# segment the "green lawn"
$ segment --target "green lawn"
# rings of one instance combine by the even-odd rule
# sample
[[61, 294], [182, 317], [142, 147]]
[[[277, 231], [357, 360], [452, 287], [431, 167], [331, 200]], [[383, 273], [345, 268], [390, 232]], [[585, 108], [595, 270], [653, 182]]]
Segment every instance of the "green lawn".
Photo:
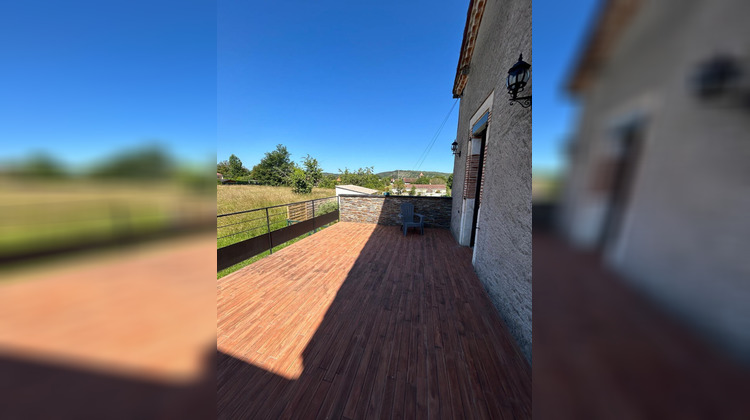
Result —
[[[243, 185], [223, 185], [217, 187], [217, 207], [219, 214], [242, 212], [231, 216], [217, 217], [217, 249], [286, 227], [291, 223], [290, 209], [285, 204], [324, 198], [335, 196], [335, 190], [314, 189], [313, 193], [305, 195], [293, 194], [290, 187], [278, 187]], [[314, 207], [315, 217], [338, 209], [335, 197], [329, 200], [320, 200], [315, 202]], [[266, 256], [270, 253], [267, 251], [217, 273], [217, 278], [222, 277]], [[281, 249], [298, 241], [309, 235], [307, 234], [275, 247], [274, 251]], [[280, 206], [271, 208], [266, 211], [268, 206]]]
[[209, 217], [213, 205], [209, 197], [195, 195], [170, 185], [145, 184], [141, 185], [69, 181], [47, 182], [10, 182], [0, 179], [0, 255], [9, 256], [56, 249], [127, 236], [136, 236], [162, 230], [178, 222]]

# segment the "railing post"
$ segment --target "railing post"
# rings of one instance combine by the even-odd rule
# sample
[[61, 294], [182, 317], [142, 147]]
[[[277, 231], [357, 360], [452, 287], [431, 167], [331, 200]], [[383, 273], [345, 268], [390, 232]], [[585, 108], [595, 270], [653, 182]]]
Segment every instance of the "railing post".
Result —
[[273, 247], [271, 238], [270, 221], [269, 216], [268, 207], [265, 208], [267, 223], [267, 227], [268, 233], [267, 231], [268, 236], [269, 246], [269, 251], [271, 255], [273, 253], [272, 249]]
[[312, 200], [312, 209], [313, 227], [313, 232], [317, 232], [317, 230], [315, 218], [315, 200]]
[[336, 221], [340, 222], [341, 216], [340, 198], [341, 197], [337, 195], [337, 204], [338, 216], [338, 220]]

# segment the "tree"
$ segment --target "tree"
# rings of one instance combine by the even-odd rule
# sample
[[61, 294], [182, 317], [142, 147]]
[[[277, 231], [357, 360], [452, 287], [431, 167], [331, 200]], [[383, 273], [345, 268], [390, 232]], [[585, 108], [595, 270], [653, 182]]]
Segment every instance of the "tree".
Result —
[[289, 184], [292, 188], [293, 192], [299, 194], [308, 194], [312, 192], [312, 188], [318, 185], [323, 177], [322, 170], [319, 166], [317, 160], [313, 158], [308, 154], [303, 160], [302, 167], [295, 167], [289, 178]]
[[430, 184], [430, 178], [425, 176], [421, 176], [414, 182], [417, 184]]
[[236, 179], [246, 175], [248, 171], [243, 165], [242, 162], [236, 155], [232, 154], [229, 158], [228, 163], [228, 174], [225, 174], [227, 178], [232, 179]]
[[409, 195], [411, 196], [415, 196], [416, 194], [416, 189], [413, 185], [410, 191], [409, 190]]
[[336, 181], [336, 177], [332, 175], [325, 175], [327, 176], [323, 176], [318, 185], [320, 189], [321, 188], [331, 189], [335, 188]]
[[157, 146], [142, 148], [132, 150], [122, 153], [122, 152], [100, 163], [89, 172], [89, 175], [96, 178], [108, 178], [113, 179], [118, 178], [151, 180], [168, 178], [173, 174], [175, 167], [173, 160], [164, 150]]
[[225, 160], [218, 163], [217, 164], [217, 173], [221, 173], [223, 175], [228, 177], [229, 173], [229, 161]]
[[293, 171], [289, 178], [289, 184], [291, 185], [293, 193], [302, 194], [308, 194], [312, 192], [313, 185], [311, 181], [308, 177], [306, 173], [301, 168], [297, 167]]
[[22, 166], [21, 171], [23, 175], [31, 177], [48, 178], [62, 178], [67, 176], [64, 166], [50, 155], [45, 153], [37, 153], [30, 157]]
[[312, 184], [314, 186], [318, 186], [320, 182], [323, 177], [323, 172], [318, 163], [317, 159], [312, 158], [309, 154], [303, 159], [303, 166], [306, 177]]
[[453, 176], [452, 172], [448, 177], [446, 181], [446, 185], [448, 189], [452, 189]]
[[290, 181], [290, 177], [296, 166], [291, 160], [291, 155], [283, 145], [279, 144], [274, 151], [265, 153], [265, 157], [258, 164], [254, 166], [250, 174], [251, 178], [258, 181], [262, 184], [275, 186], [288, 185]]
[[356, 172], [350, 172], [347, 167], [342, 173], [339, 168], [340, 175], [339, 176], [341, 180], [340, 183], [346, 185], [356, 185], [368, 188], [379, 189], [384, 185], [384, 180], [380, 179], [373, 171], [373, 167], [359, 168]]
[[406, 187], [404, 182], [403, 179], [399, 179], [394, 182], [394, 188], [396, 189], [396, 193], [399, 195], [401, 195]]

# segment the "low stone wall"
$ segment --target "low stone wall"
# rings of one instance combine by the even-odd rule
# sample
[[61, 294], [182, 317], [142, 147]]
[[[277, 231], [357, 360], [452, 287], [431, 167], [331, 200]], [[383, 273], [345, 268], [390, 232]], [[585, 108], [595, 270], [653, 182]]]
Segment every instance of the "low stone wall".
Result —
[[340, 195], [340, 220], [346, 222], [371, 223], [385, 225], [400, 225], [399, 215], [401, 204], [407, 202], [414, 205], [415, 212], [424, 215], [425, 227], [431, 227], [450, 228], [452, 199], [448, 197], [382, 196]]

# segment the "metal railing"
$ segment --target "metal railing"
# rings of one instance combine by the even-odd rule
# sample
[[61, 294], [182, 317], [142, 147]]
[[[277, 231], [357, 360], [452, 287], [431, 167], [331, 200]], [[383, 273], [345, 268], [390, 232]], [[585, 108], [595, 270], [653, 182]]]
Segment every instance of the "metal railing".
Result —
[[339, 207], [338, 198], [334, 196], [325, 198], [303, 201], [217, 215], [217, 272], [267, 251], [273, 254], [273, 248], [297, 237], [316, 231], [324, 226], [339, 220]]

